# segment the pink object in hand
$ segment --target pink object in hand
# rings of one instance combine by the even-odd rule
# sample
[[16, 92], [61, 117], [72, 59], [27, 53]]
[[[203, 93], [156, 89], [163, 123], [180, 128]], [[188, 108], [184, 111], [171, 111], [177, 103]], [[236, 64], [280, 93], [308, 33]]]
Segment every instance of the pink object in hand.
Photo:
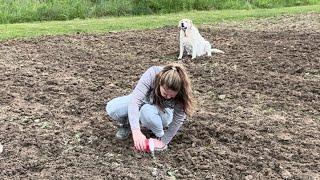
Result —
[[150, 138], [151, 139], [146, 139], [145, 142], [146, 148], [146, 152], [151, 153], [153, 153], [155, 148], [155, 144], [154, 139]]

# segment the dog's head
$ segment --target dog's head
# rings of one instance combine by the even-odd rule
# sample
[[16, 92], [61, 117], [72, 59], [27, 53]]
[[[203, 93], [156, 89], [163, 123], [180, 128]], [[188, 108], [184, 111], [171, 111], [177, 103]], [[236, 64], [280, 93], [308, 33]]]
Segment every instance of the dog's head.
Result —
[[193, 25], [192, 20], [188, 19], [183, 19], [179, 21], [179, 23], [178, 28], [179, 26], [182, 30], [186, 31], [184, 30], [190, 29]]

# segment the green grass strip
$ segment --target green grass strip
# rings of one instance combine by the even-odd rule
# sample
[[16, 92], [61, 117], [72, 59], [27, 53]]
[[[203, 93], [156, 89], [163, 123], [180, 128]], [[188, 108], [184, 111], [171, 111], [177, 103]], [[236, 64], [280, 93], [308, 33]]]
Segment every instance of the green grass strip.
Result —
[[282, 8], [272, 9], [235, 10], [198, 11], [185, 12], [172, 14], [122, 17], [111, 17], [95, 19], [76, 20], [66, 21], [32, 22], [34, 23], [4, 24], [0, 25], [0, 40], [3, 40], [17, 38], [27, 38], [45, 35], [56, 35], [82, 33], [104, 33], [110, 31], [116, 31], [135, 30], [159, 28], [165, 26], [177, 26], [180, 19], [185, 18], [192, 19], [195, 24], [213, 24], [224, 21], [241, 21], [250, 18], [264, 18], [277, 16], [285, 14], [293, 14], [313, 12], [320, 13], [320, 5], [315, 5], [311, 6], [302, 6]]

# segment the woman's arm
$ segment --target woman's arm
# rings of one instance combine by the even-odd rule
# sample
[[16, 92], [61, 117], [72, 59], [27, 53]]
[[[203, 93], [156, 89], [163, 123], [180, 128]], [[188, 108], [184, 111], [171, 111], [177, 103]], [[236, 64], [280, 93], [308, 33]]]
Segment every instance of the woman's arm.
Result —
[[128, 110], [128, 116], [133, 138], [134, 144], [134, 145], [137, 150], [144, 151], [146, 147], [145, 144], [146, 136], [141, 132], [140, 128], [139, 117], [139, 110], [142, 105], [143, 101], [146, 97], [150, 90], [153, 88], [156, 74], [160, 71], [160, 67], [159, 67], [154, 66], [150, 68], [142, 75], [133, 91], [130, 96], [131, 96], [131, 99], [129, 103]]
[[179, 104], [174, 107], [173, 121], [172, 119], [172, 121], [169, 125], [168, 129], [165, 133], [161, 139], [164, 144], [169, 144], [169, 143], [176, 134], [178, 130], [179, 130], [186, 118], [186, 114], [183, 109], [182, 106], [182, 104]]

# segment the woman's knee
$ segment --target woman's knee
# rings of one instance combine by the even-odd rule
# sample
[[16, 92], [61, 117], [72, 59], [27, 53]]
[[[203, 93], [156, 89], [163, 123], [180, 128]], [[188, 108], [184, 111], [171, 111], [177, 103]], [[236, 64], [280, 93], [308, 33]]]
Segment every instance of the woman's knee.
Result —
[[154, 119], [154, 117], [158, 115], [158, 111], [156, 107], [153, 105], [148, 104], [144, 104], [140, 109], [140, 116], [142, 119], [142, 121], [146, 121], [148, 122], [153, 119]]
[[128, 108], [129, 96], [124, 96], [122, 97], [118, 97], [114, 99], [113, 99], [107, 103], [106, 107], [106, 111], [107, 115], [109, 115], [112, 119], [117, 120], [122, 119], [120, 118], [126, 117], [128, 112]]
[[158, 137], [161, 137], [165, 134], [164, 133], [161, 116], [160, 116], [158, 108], [156, 106], [148, 104], [146, 104], [142, 106], [140, 110], [140, 120], [143, 126], [144, 126], [150, 130]]
[[173, 116], [173, 109], [169, 108], [166, 108], [164, 113], [161, 114], [163, 125], [164, 127], [168, 127], [171, 122], [172, 122]]
[[108, 115], [113, 119], [117, 119], [117, 113], [116, 108], [114, 108], [112, 101], [109, 101], [106, 106], [106, 111], [107, 115]]
[[155, 132], [154, 130], [153, 133], [154, 133], [156, 137], [161, 138], [164, 134], [164, 130], [162, 129], [163, 130], [159, 130]]

